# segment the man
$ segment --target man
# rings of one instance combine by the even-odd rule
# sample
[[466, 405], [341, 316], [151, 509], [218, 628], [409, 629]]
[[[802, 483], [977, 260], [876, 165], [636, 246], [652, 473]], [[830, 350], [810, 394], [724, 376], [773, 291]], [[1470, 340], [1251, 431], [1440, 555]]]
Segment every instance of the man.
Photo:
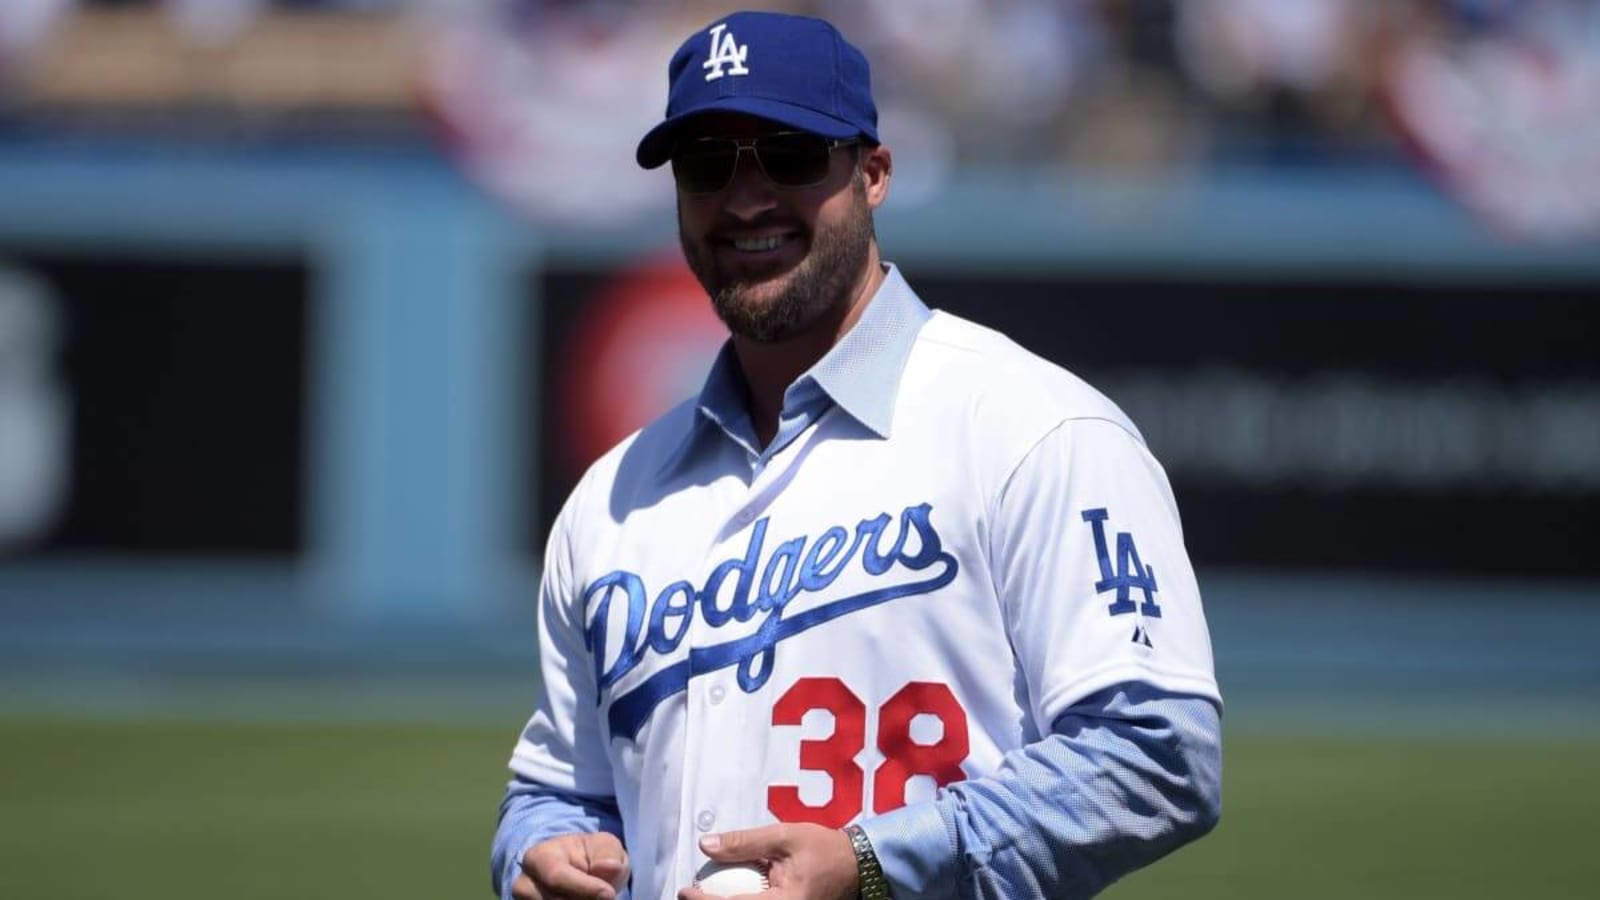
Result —
[[767, 863], [773, 897], [1084, 897], [1210, 829], [1220, 813], [1219, 703], [1206, 628], [1167, 480], [1130, 423], [1106, 397], [996, 333], [924, 307], [896, 269], [880, 260], [871, 214], [889, 195], [893, 157], [879, 139], [865, 58], [824, 21], [740, 12], [689, 38], [670, 63], [668, 116], [638, 146], [641, 166], [673, 165], [683, 252], [732, 334], [699, 395], [624, 442], [589, 470], [557, 518], [547, 551], [540, 603], [541, 693], [516, 749], [493, 856], [497, 891], [509, 898], [705, 897], [692, 883], [705, 861]]

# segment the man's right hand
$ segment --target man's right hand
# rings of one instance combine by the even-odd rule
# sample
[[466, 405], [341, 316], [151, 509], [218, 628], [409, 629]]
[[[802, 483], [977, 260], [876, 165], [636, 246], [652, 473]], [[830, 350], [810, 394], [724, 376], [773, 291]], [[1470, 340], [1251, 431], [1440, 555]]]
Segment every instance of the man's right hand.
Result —
[[520, 864], [522, 870], [513, 885], [512, 896], [518, 900], [614, 900], [628, 881], [630, 871], [627, 855], [620, 840], [609, 832], [590, 834], [569, 834], [550, 839], [535, 845], [524, 854]]

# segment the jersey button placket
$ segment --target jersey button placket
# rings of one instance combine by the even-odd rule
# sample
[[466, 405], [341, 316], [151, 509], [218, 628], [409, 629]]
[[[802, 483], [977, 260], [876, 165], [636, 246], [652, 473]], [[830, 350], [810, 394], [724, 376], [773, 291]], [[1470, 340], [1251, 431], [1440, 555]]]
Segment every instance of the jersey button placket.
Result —
[[[714, 736], [724, 731], [720, 716], [725, 710], [728, 690], [722, 682], [725, 672], [691, 674], [685, 702], [686, 712], [684, 771], [680, 800], [682, 834], [708, 833], [716, 826], [719, 801], [717, 767], [703, 762], [720, 754]], [[749, 530], [756, 518], [748, 488], [743, 488], [728, 509], [721, 532], [704, 559], [697, 583], [703, 587], [716, 567], [725, 560], [743, 556], [748, 546]], [[728, 638], [705, 624], [701, 608], [691, 615], [687, 645], [691, 647], [708, 647]], [[678, 864], [688, 867], [685, 876], [692, 876], [699, 860], [694, 841], [689, 841]]]

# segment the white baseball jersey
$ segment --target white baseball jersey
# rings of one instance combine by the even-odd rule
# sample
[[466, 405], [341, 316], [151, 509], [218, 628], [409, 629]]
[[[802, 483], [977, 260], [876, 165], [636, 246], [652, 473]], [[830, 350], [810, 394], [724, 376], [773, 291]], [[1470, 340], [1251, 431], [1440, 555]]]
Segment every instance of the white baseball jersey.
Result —
[[834, 403], [814, 423], [759, 464], [753, 451], [728, 438], [697, 401], [686, 403], [620, 445], [591, 468], [557, 518], [547, 552], [540, 605], [541, 695], [510, 763], [517, 773], [560, 790], [617, 798], [639, 898], [671, 898], [703, 862], [696, 841], [704, 833], [801, 820], [836, 827], [930, 797], [938, 785], [993, 773], [1004, 754], [1040, 738], [1072, 703], [1116, 683], [1137, 682], [1218, 700], [1207, 630], [1167, 479], [1122, 411], [1082, 381], [988, 329], [924, 307], [893, 268], [856, 328], [813, 371]]

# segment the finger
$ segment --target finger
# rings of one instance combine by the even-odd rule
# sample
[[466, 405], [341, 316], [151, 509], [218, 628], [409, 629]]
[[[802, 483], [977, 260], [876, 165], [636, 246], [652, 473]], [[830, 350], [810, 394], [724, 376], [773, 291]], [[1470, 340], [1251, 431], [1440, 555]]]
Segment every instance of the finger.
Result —
[[617, 889], [603, 879], [590, 874], [573, 865], [560, 862], [543, 862], [528, 873], [536, 889], [535, 898], [585, 898], [589, 900], [613, 900], [617, 895]]
[[587, 860], [586, 869], [589, 873], [606, 881], [619, 891], [627, 882], [631, 870], [627, 854], [620, 840], [608, 832], [600, 832], [583, 837], [583, 847]]
[[700, 840], [701, 850], [710, 858], [719, 862], [751, 862], [775, 858], [785, 855], [787, 830], [783, 824], [776, 824], [759, 828], [708, 835]]
[[629, 876], [629, 867], [626, 862], [619, 860], [597, 860], [592, 865], [588, 873], [603, 880], [618, 890], [627, 883]]
[[512, 891], [513, 900], [542, 900], [532, 880], [526, 873], [521, 873], [514, 881]]

